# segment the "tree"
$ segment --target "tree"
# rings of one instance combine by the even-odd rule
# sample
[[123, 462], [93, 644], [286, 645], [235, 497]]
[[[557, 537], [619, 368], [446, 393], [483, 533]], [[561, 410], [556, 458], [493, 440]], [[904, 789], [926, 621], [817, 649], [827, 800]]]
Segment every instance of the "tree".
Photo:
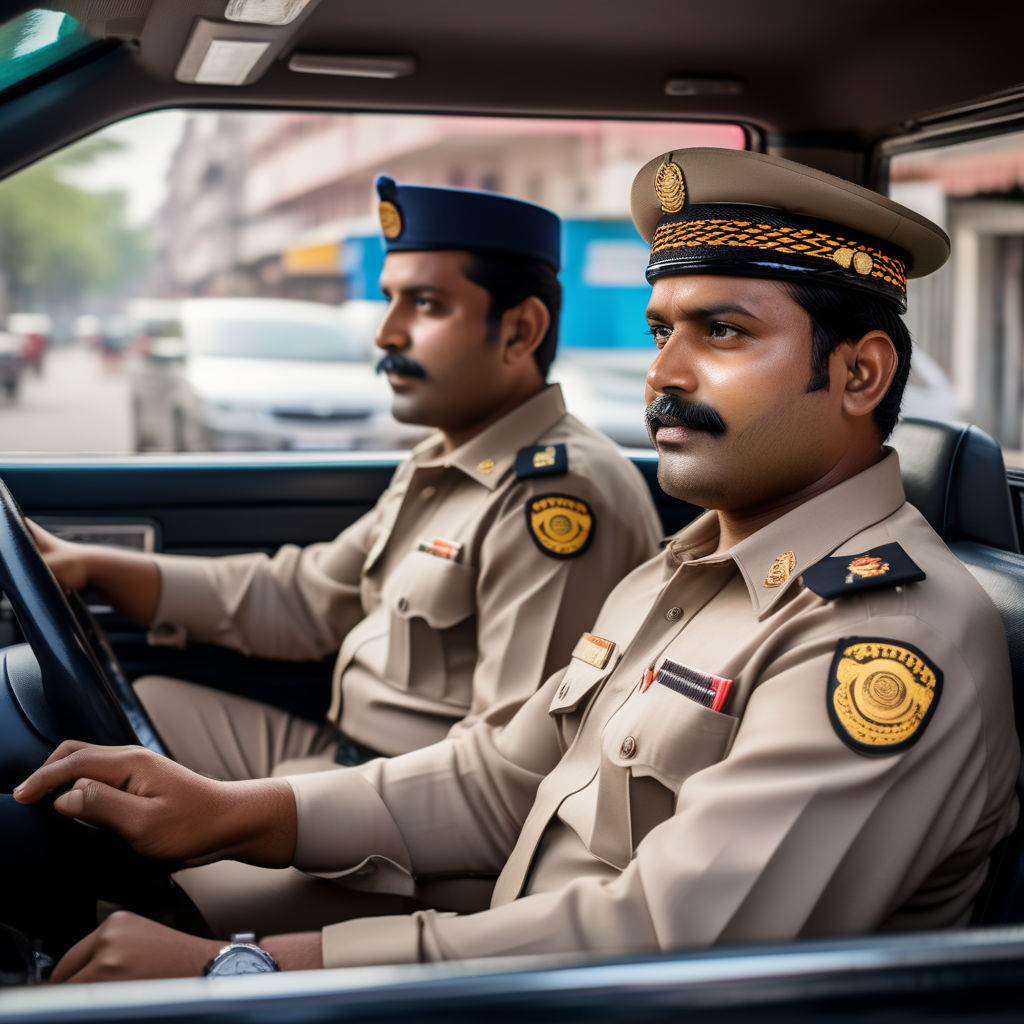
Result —
[[0, 183], [0, 274], [5, 284], [7, 311], [51, 309], [76, 304], [86, 292], [116, 288], [141, 271], [147, 257], [141, 231], [127, 226], [125, 193], [117, 191], [99, 193], [80, 189], [65, 178], [67, 171], [84, 165], [121, 146], [109, 140], [86, 140], [38, 163]]

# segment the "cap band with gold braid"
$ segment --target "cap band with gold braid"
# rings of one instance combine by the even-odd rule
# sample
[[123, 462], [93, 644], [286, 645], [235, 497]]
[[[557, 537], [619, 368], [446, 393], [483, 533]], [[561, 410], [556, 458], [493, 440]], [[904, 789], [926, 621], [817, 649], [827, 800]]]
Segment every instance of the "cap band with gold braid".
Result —
[[948, 255], [948, 238], [935, 224], [880, 195], [820, 171], [778, 158], [749, 152], [711, 149], [689, 149], [663, 154], [643, 167], [634, 181], [632, 203], [635, 224], [652, 249], [646, 275], [649, 282], [668, 275], [700, 272], [789, 279], [858, 289], [892, 300], [902, 312], [906, 307], [906, 279], [936, 270]]

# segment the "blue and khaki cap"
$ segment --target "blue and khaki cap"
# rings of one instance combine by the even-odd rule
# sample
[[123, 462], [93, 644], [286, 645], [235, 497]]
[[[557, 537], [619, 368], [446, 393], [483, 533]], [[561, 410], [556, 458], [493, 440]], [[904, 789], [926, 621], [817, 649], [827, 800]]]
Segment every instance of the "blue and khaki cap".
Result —
[[381, 176], [375, 182], [379, 198], [378, 213], [387, 251], [462, 250], [521, 256], [548, 264], [557, 271], [560, 266], [560, 219], [552, 211], [534, 204], [491, 193], [466, 190], [399, 184], [389, 177]]
[[646, 275], [649, 283], [663, 276], [697, 273], [777, 278], [859, 289], [893, 301], [902, 312], [906, 309], [906, 279], [931, 274], [949, 258], [949, 239], [938, 226], [911, 210], [856, 184], [795, 162], [758, 153], [711, 148], [691, 148], [667, 153], [650, 160], [634, 178], [631, 201], [634, 224], [652, 249]]

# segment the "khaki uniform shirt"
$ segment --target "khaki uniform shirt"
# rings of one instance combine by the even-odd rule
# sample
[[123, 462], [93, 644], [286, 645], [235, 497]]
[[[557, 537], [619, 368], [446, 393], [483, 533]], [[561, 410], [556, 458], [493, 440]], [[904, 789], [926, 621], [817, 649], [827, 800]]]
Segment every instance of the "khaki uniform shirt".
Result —
[[[458, 738], [397, 759], [332, 773], [289, 777], [299, 808], [295, 865], [367, 889], [413, 892], [415, 879], [456, 872], [500, 872], [490, 910], [464, 916], [422, 913], [335, 924], [323, 931], [324, 963], [333, 966], [575, 951], [622, 952], [964, 924], [986, 871], [989, 849], [1016, 821], [1014, 786], [1020, 754], [1014, 731], [1006, 640], [998, 614], [979, 586], [903, 496], [897, 457], [893, 454], [717, 555], [717, 516], [707, 513], [613, 591], [597, 619], [593, 633], [616, 644], [602, 668], [579, 657], [550, 679], [503, 729], [481, 723]], [[834, 657], [852, 638], [898, 646], [908, 664], [942, 673], [942, 688], [912, 745], [867, 756], [845, 742], [828, 712]], [[802, 573], [833, 552], [851, 558], [895, 541], [928, 576], [925, 580], [824, 599], [804, 585]], [[644, 690], [641, 677], [666, 659], [734, 682], [724, 707], [717, 712], [657, 681]], [[872, 677], [875, 696], [892, 698], [899, 671]]]
[[[558, 385], [551, 385], [453, 452], [445, 455], [439, 433], [427, 438], [398, 469], [377, 506], [329, 543], [283, 547], [271, 558], [261, 554], [208, 558], [160, 556], [162, 592], [150, 639], [156, 643], [215, 642], [253, 655], [289, 659], [316, 659], [337, 651], [330, 716], [351, 738], [386, 754], [397, 754], [439, 741], [460, 719], [488, 712], [506, 720], [567, 657], [580, 631], [591, 623], [605, 596], [622, 577], [657, 550], [662, 531], [644, 479], [610, 440], [566, 413]], [[586, 503], [592, 516], [590, 544], [570, 557], [554, 557], [532, 538], [527, 505], [546, 494]], [[519, 478], [513, 466], [522, 447], [565, 445], [568, 470]]]

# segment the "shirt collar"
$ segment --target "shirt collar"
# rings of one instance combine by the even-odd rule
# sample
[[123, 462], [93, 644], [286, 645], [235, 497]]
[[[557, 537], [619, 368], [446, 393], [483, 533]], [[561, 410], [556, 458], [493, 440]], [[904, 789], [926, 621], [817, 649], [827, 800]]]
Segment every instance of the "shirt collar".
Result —
[[564, 416], [566, 411], [560, 386], [553, 382], [452, 452], [443, 453], [443, 437], [436, 431], [412, 449], [412, 458], [417, 467], [455, 467], [492, 491], [512, 467], [518, 450], [535, 442], [548, 431]]
[[803, 571], [827, 556], [852, 537], [895, 512], [905, 501], [898, 457], [894, 450], [886, 449], [886, 454], [879, 462], [797, 507], [738, 543], [731, 550], [716, 555], [700, 554], [713, 549], [718, 537], [718, 513], [706, 513], [675, 537], [669, 547], [676, 562], [692, 560], [710, 563], [732, 560], [740, 571], [759, 617], [764, 615], [777, 603]]

